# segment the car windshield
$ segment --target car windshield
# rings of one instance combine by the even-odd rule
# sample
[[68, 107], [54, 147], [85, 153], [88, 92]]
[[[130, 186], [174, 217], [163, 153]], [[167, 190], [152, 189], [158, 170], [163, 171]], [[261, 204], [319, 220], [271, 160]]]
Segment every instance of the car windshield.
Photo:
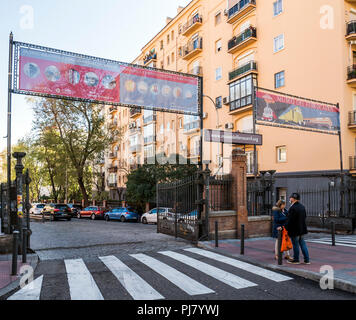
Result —
[[37, 208], [44, 208], [46, 206], [44, 204], [41, 204], [37, 205]]
[[58, 209], [63, 209], [61, 210], [66, 209], [69, 207], [66, 205], [55, 205], [55, 208]]

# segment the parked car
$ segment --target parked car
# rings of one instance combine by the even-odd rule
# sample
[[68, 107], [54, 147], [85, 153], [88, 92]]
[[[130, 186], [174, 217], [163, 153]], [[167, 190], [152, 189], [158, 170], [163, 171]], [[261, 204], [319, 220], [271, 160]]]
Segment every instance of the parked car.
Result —
[[47, 204], [43, 209], [43, 213], [45, 216], [49, 216], [51, 221], [54, 221], [60, 219], [64, 219], [70, 221], [72, 217], [71, 214], [71, 209], [65, 204]]
[[196, 210], [194, 210], [192, 211], [187, 214], [183, 214], [179, 216], [178, 221], [179, 222], [190, 221], [197, 220], [198, 218], [198, 211]]
[[131, 207], [118, 207], [120, 208], [115, 208], [107, 212], [106, 211], [105, 217], [106, 221], [113, 220], [120, 220], [121, 222], [132, 221], [138, 222], [139, 220], [139, 215], [136, 210], [135, 210]]
[[34, 203], [30, 209], [30, 214], [38, 215], [42, 214], [42, 212], [45, 206], [45, 204], [39, 203]]
[[105, 213], [109, 210], [105, 208], [97, 206], [90, 206], [86, 208], [85, 208], [77, 213], [77, 218], [79, 219], [87, 217], [91, 218], [93, 220], [100, 219], [104, 219]]
[[145, 224], [152, 223], [157, 224], [157, 210], [160, 214], [162, 213], [168, 215], [174, 210], [171, 208], [158, 208], [160, 209], [155, 208], [142, 215], [141, 220], [142, 223]]
[[83, 211], [83, 207], [81, 205], [77, 204], [68, 204], [68, 205], [72, 212], [72, 217], [77, 217], [77, 215], [82, 209]]

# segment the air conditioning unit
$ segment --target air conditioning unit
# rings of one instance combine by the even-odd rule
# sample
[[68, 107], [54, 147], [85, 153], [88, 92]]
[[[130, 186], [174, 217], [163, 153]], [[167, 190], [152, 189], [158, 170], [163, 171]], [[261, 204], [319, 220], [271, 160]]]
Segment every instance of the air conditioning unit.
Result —
[[228, 105], [229, 103], [229, 97], [224, 97], [223, 99], [223, 103], [224, 105]]
[[205, 119], [208, 117], [208, 113], [206, 113], [204, 112], [202, 116], [204, 120]]
[[234, 124], [232, 123], [227, 123], [225, 126], [226, 129], [232, 129], [230, 130], [234, 129]]
[[228, 10], [226, 8], [224, 11], [224, 15], [227, 16], [228, 14]]

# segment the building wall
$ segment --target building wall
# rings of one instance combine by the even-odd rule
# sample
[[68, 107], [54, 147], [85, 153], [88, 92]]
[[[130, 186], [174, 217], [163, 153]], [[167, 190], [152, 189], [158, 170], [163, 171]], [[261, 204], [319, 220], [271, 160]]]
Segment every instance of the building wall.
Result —
[[[190, 73], [197, 60], [202, 68], [204, 94], [210, 96], [214, 101], [216, 97], [229, 97], [229, 72], [238, 67], [238, 60], [252, 53], [258, 67], [258, 86], [268, 89], [274, 89], [274, 74], [285, 70], [285, 85], [276, 91], [333, 103], [340, 103], [343, 158], [344, 168], [349, 169], [349, 157], [355, 155], [355, 134], [348, 126], [348, 113], [353, 110], [353, 96], [356, 92], [346, 81], [346, 68], [353, 63], [349, 50], [356, 49], [345, 38], [346, 23], [351, 19], [349, 10], [356, 9], [356, 1], [314, 0], [283, 0], [283, 12], [277, 16], [273, 15], [273, 0], [256, 0], [256, 8], [232, 24], [224, 14], [227, 4], [227, 0], [193, 0], [146, 45], [134, 62], [143, 65], [145, 55], [154, 48], [158, 58], [150, 66], [179, 72]], [[263, 146], [257, 148], [259, 170], [275, 170], [280, 173], [297, 172], [302, 173], [327, 170], [337, 172], [340, 168], [339, 145], [338, 136], [305, 131], [262, 126], [258, 125], [257, 130], [264, 138]], [[186, 146], [186, 150], [191, 150], [194, 139], [199, 139], [200, 131], [185, 132], [179, 128], [179, 123], [183, 116], [165, 113], [157, 113], [156, 129], [157, 137], [156, 150], [171, 153], [180, 153], [189, 157], [189, 153], [181, 150], [180, 143]], [[245, 117], [252, 115], [252, 105], [231, 113], [228, 105], [224, 105], [217, 112], [213, 103], [204, 97], [204, 112], [208, 114], [204, 121], [204, 128], [218, 128], [225, 131], [225, 125], [229, 123], [235, 124], [233, 131], [243, 131], [242, 123]], [[257, 28], [257, 40], [238, 50], [232, 54], [228, 52], [228, 42], [232, 37], [240, 34], [242, 27], [249, 24]], [[180, 47], [184, 46], [196, 32], [203, 40], [203, 49], [192, 58], [187, 60], [180, 57]], [[216, 143], [204, 143], [204, 160], [212, 160], [211, 168], [215, 173], [218, 169], [218, 156], [222, 147]], [[179, 32], [179, 28], [191, 18], [196, 11], [202, 16], [202, 25], [188, 37]], [[224, 145], [224, 168], [220, 172], [229, 173], [232, 146]], [[285, 46], [283, 50], [273, 53], [273, 38], [284, 33]], [[283, 163], [277, 162], [276, 147], [287, 146], [287, 161]], [[127, 150], [119, 152], [119, 158], [129, 161], [131, 156], [126, 139]], [[128, 116], [122, 119], [122, 124], [126, 126], [135, 119]], [[221, 79], [216, 81], [216, 70], [220, 66], [222, 70]], [[223, 46], [220, 51], [216, 52], [216, 43], [220, 39]], [[173, 120], [174, 130], [167, 131], [167, 123], [171, 125]], [[216, 16], [220, 11], [221, 17], [220, 23], [216, 24]], [[164, 124], [164, 134], [160, 135], [160, 126]], [[143, 160], [143, 152], [138, 152], [138, 156]], [[252, 151], [252, 147], [246, 146], [246, 151]], [[167, 44], [167, 35], [171, 38]], [[126, 132], [125, 139], [130, 135]], [[170, 60], [169, 65], [167, 59], [168, 55]]]

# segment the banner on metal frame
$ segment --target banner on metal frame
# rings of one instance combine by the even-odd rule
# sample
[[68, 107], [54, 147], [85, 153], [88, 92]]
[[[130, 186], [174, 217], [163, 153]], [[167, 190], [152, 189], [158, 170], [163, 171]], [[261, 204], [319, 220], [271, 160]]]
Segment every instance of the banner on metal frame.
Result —
[[200, 116], [200, 80], [197, 76], [143, 67], [110, 60], [102, 59], [54, 49], [27, 44], [15, 42], [15, 67], [14, 92], [23, 94], [54, 98], [68, 98], [74, 100], [131, 107], [139, 107], [145, 109], [160, 111], [181, 113]]
[[290, 128], [297, 128], [307, 130], [320, 131], [328, 133], [337, 133], [340, 129], [340, 113], [337, 105], [328, 103], [320, 102], [304, 98], [301, 98], [258, 88], [256, 92], [256, 120], [258, 124], [278, 126]]

